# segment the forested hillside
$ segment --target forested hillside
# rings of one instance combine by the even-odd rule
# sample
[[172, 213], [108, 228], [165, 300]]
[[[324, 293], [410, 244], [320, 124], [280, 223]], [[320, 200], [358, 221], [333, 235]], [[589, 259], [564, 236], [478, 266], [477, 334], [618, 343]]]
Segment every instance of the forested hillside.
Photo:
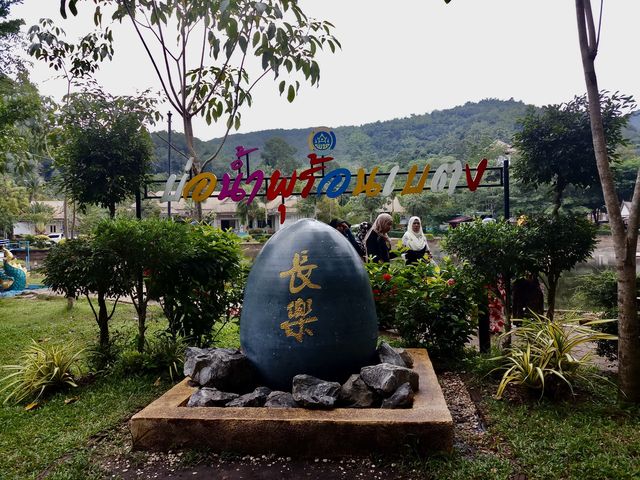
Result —
[[[368, 166], [397, 163], [404, 167], [418, 160], [441, 156], [453, 156], [461, 160], [475, 160], [497, 139], [509, 144], [517, 126], [517, 119], [523, 115], [527, 107], [523, 102], [488, 99], [475, 103], [469, 102], [462, 106], [421, 115], [381, 122], [370, 123], [359, 126], [342, 126], [333, 129], [337, 137], [337, 145], [331, 154], [339, 164], [345, 166]], [[297, 151], [296, 158], [300, 163], [304, 162], [308, 153], [307, 137], [314, 124], [304, 128], [287, 130], [277, 129], [241, 134], [229, 135], [221, 154], [214, 163], [214, 171], [225, 170], [236, 146], [257, 147], [262, 150], [267, 141], [275, 137], [280, 137]], [[167, 131], [154, 134], [156, 149], [156, 171], [167, 171], [167, 144], [157, 137], [167, 138]], [[216, 151], [220, 138], [207, 141], [198, 141], [195, 147], [205, 157]], [[172, 133], [172, 142], [177, 148], [186, 153], [183, 134]], [[174, 169], [184, 164], [184, 157], [172, 162]], [[257, 161], [261, 155], [252, 156]], [[173, 153], [173, 159], [179, 156]]]

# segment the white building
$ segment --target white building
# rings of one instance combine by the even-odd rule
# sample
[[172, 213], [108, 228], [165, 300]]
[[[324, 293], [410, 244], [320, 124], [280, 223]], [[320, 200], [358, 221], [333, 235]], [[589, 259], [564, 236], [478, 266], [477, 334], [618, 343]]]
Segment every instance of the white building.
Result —
[[[63, 233], [64, 213], [64, 208], [63, 201], [54, 200], [50, 201], [31, 201], [32, 206], [37, 203], [51, 207], [53, 210], [53, 216], [47, 224], [37, 226], [35, 223], [19, 219], [13, 226], [13, 235], [31, 235], [42, 234], [47, 235], [53, 233]], [[39, 226], [41, 230], [37, 231]]]

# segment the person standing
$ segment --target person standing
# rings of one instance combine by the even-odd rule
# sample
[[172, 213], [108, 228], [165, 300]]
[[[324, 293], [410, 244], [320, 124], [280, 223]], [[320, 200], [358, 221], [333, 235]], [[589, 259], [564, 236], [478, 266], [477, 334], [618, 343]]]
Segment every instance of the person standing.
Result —
[[390, 262], [391, 241], [388, 234], [392, 226], [392, 216], [386, 213], [381, 213], [376, 219], [372, 226], [367, 233], [364, 239], [364, 244], [367, 257], [372, 258], [377, 262]]
[[346, 221], [339, 219], [333, 218], [329, 224], [332, 227], [339, 231], [342, 235], [346, 237], [349, 242], [353, 247], [356, 251], [360, 257], [364, 257], [364, 251], [360, 244], [356, 240], [352, 232], [351, 233], [350, 225]]
[[409, 249], [405, 255], [406, 264], [408, 265], [416, 262], [424, 257], [425, 253], [430, 257], [430, 252], [426, 238], [423, 232], [420, 217], [414, 216], [410, 218], [407, 229], [402, 238], [402, 244]]

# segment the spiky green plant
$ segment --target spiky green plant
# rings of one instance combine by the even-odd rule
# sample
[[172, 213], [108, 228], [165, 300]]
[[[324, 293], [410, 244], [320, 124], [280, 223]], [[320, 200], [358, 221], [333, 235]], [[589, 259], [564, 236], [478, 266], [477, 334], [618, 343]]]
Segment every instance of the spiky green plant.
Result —
[[68, 387], [77, 387], [75, 380], [80, 373], [79, 362], [80, 356], [84, 349], [74, 352], [73, 345], [40, 344], [33, 340], [22, 355], [20, 363], [13, 365], [5, 365], [1, 368], [12, 372], [0, 380], [5, 385], [0, 391], [0, 395], [7, 394], [3, 403], [13, 402], [18, 403], [28, 399], [37, 400], [46, 393]]
[[579, 379], [590, 382], [596, 379], [607, 380], [602, 376], [585, 368], [590, 362], [592, 356], [591, 349], [581, 354], [576, 351], [576, 347], [601, 340], [615, 340], [616, 337], [593, 329], [592, 326], [606, 322], [608, 320], [599, 320], [583, 322], [576, 316], [553, 321], [543, 316], [536, 316], [532, 319], [523, 321], [521, 326], [501, 336], [512, 336], [512, 345], [504, 355], [494, 359], [503, 365], [496, 370], [505, 370], [497, 392], [496, 397], [500, 399], [509, 384], [519, 385], [532, 390], [539, 390], [541, 397], [547, 391], [557, 392], [561, 385], [566, 384], [572, 393], [575, 381]]

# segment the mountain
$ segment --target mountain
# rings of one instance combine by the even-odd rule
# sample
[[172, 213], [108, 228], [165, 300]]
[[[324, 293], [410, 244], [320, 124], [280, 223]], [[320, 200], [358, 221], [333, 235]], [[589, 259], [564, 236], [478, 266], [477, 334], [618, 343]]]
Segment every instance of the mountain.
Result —
[[[478, 156], [497, 140], [509, 143], [517, 127], [517, 120], [524, 115], [528, 105], [514, 100], [485, 99], [479, 102], [471, 102], [449, 109], [387, 121], [370, 123], [359, 126], [344, 126], [333, 129], [337, 138], [336, 147], [330, 154], [341, 166], [353, 167], [360, 166], [370, 167], [387, 163], [397, 163], [404, 167], [419, 160], [437, 157], [452, 156], [464, 161], [469, 160], [476, 161]], [[229, 135], [221, 153], [213, 163], [213, 172], [227, 171], [229, 162], [234, 159], [235, 146], [263, 148], [266, 141], [274, 137], [280, 137], [297, 150], [296, 157], [301, 164], [306, 164], [309, 151], [307, 140], [311, 128], [299, 129], [274, 129], [248, 133]], [[167, 131], [153, 133], [158, 161], [155, 168], [157, 172], [167, 172], [167, 145], [159, 137], [167, 138]], [[196, 140], [196, 149], [202, 158], [206, 158], [218, 148], [220, 138], [207, 141]], [[172, 132], [172, 142], [178, 150], [187, 153], [183, 134]], [[172, 172], [184, 165], [185, 158], [172, 152]], [[260, 164], [260, 157], [258, 152], [251, 157], [252, 166]]]

